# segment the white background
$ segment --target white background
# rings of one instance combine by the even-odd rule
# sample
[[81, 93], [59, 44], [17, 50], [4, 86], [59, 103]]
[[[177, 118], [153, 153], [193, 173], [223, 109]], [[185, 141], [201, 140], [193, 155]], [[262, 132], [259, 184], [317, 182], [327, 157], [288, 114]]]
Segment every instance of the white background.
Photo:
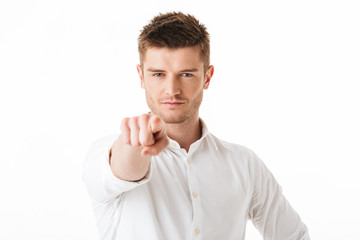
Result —
[[[188, 1], [135, 1], [131, 2], [70, 0], [56, 1], [33, 1], [1, 0], [0, 5], [0, 162], [0, 239], [52, 239], [97, 240], [97, 231], [89, 197], [81, 178], [82, 163], [91, 142], [100, 137], [119, 131], [120, 122], [123, 117], [141, 114], [148, 110], [135, 68], [138, 62], [137, 39], [140, 30], [152, 17], [160, 12], [179, 10], [193, 14], [208, 27], [211, 37], [211, 63], [216, 67], [210, 89], [206, 91], [201, 113], [209, 128], [218, 137], [247, 146], [261, 157], [281, 184], [286, 196], [308, 226], [312, 239], [359, 239], [360, 179], [359, 175], [360, 147], [360, 13], [358, 1], [322, 1], [318, 0], [292, 1]], [[249, 222], [247, 239], [262, 239]]]

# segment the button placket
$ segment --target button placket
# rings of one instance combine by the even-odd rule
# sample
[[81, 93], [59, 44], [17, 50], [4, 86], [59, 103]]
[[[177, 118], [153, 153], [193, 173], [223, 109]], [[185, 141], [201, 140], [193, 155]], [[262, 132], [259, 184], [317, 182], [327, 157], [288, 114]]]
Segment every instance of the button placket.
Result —
[[200, 203], [198, 198], [198, 194], [196, 191], [192, 191], [192, 199], [194, 215], [193, 223], [194, 235], [195, 238], [198, 238], [199, 234], [200, 234], [199, 223], [201, 212]]
[[192, 156], [187, 155], [186, 160], [187, 169], [187, 173], [189, 188], [191, 199], [193, 211], [192, 232], [193, 239], [199, 239], [200, 233], [200, 227], [199, 223], [201, 222], [201, 210], [199, 194], [198, 190], [199, 188], [198, 183], [196, 179], [196, 174], [193, 174], [197, 171], [193, 168], [197, 165], [195, 164], [194, 163], [194, 157]]

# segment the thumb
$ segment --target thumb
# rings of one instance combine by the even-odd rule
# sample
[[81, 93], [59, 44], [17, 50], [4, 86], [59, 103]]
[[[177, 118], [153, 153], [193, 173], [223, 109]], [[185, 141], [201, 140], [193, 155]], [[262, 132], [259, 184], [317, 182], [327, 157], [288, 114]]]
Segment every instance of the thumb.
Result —
[[169, 145], [169, 141], [167, 137], [162, 137], [164, 138], [159, 139], [155, 144], [151, 146], [147, 146], [141, 151], [141, 155], [144, 157], [145, 156], [155, 156], [159, 154]]

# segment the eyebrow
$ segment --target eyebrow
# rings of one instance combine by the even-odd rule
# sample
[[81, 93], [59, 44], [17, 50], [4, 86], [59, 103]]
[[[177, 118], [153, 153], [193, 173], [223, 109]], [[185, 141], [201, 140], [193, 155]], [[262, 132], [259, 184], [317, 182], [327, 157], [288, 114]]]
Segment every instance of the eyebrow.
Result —
[[196, 68], [191, 68], [193, 69], [186, 69], [179, 71], [182, 72], [196, 72], [200, 71]]
[[[151, 68], [146, 69], [146, 71], [153, 72], [165, 72], [165, 70], [158, 69], [150, 67]], [[196, 68], [191, 68], [193, 69], [184, 69], [178, 72], [197, 72], [200, 70]]]
[[166, 72], [164, 70], [156, 69], [151, 67], [147, 69], [146, 70], [146, 71], [155, 72]]

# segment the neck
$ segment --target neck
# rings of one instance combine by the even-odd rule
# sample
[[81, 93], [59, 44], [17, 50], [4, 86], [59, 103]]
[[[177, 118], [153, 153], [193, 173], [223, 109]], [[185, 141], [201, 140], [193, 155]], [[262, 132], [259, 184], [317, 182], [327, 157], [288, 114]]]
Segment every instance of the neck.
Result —
[[167, 135], [172, 139], [179, 143], [179, 145], [183, 148], [188, 152], [191, 144], [201, 138], [202, 134], [202, 127], [200, 121], [199, 116], [197, 116], [192, 119], [189, 119], [182, 123], [176, 124], [166, 124], [166, 127]]

